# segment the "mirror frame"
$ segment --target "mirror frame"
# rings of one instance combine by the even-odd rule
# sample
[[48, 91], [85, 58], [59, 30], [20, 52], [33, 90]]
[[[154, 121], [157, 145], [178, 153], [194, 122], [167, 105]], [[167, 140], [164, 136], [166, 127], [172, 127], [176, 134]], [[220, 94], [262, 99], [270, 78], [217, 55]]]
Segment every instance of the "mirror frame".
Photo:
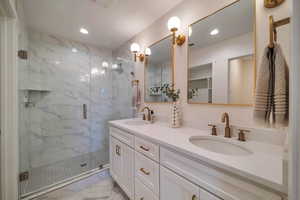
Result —
[[[145, 58], [144, 67], [144, 101], [145, 103], [156, 104], [167, 104], [172, 103], [171, 101], [165, 102], [146, 101], [146, 80], [147, 82], [146, 75], [146, 70], [148, 61], [147, 59], [149, 58]], [[171, 40], [170, 44], [171, 50], [171, 60], [172, 76], [171, 78], [173, 86], [175, 83], [175, 58], [174, 54], [175, 49], [174, 46]], [[172, 34], [170, 34], [157, 41], [147, 47], [151, 49], [151, 47], [168, 38], [172, 38]]]
[[[190, 104], [210, 105], [213, 106], [228, 106], [247, 107], [253, 107], [253, 104], [229, 104], [211, 103], [191, 102], [188, 97], [189, 85], [189, 77], [190, 57], [190, 49], [188, 45], [187, 46], [187, 94], [186, 99], [187, 97], [187, 103]], [[253, 89], [252, 93], [254, 98], [254, 96], [256, 87], [257, 67], [257, 55], [256, 36], [256, 2], [255, 0], [251, 0], [253, 5], [254, 11], [253, 9], [254, 15], [253, 16], [254, 20], [253, 27], [253, 34], [254, 51], [253, 56], [254, 54], [253, 76], [254, 82]], [[227, 5], [222, 8], [217, 10], [210, 14], [204, 17], [197, 20], [189, 25], [188, 28], [187, 32], [188, 32], [191, 26], [207, 18], [212, 16], [225, 9], [228, 7], [229, 7], [240, 1], [241, 0], [237, 0]], [[190, 37], [188, 33], [188, 38], [187, 42], [189, 43]]]

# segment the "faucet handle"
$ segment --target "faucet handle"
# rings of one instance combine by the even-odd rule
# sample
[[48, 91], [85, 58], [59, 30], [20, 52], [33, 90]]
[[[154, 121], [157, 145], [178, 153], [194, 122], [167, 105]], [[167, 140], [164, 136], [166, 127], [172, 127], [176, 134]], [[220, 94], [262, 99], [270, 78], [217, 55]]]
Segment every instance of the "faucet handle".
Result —
[[238, 140], [244, 142], [246, 141], [245, 135], [246, 131], [247, 133], [252, 132], [250, 130], [242, 129], [238, 129], [239, 131], [238, 136]]
[[209, 127], [212, 127], [212, 130], [211, 135], [216, 136], [217, 136], [217, 132], [216, 125], [212, 124], [208, 124]]

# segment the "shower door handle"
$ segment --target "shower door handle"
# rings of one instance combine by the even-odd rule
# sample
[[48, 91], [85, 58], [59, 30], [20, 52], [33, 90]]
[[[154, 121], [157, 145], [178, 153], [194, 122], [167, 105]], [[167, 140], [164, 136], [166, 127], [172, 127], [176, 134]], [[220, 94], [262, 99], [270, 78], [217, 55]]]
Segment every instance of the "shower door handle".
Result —
[[121, 155], [120, 151], [121, 147], [118, 145], [116, 145], [116, 153], [119, 157]]
[[84, 103], [82, 108], [83, 110], [83, 119], [87, 119], [87, 105], [85, 104]]

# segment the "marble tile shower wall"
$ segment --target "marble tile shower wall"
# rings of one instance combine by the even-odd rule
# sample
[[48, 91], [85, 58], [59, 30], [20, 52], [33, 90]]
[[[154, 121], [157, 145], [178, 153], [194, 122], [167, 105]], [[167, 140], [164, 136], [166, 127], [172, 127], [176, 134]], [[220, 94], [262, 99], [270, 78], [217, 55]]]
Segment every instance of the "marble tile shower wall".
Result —
[[[123, 66], [122, 70], [102, 69], [102, 61], [112, 62], [112, 54], [110, 50], [93, 47], [54, 36], [45, 34], [32, 30], [28, 30], [28, 48], [29, 58], [26, 64], [20, 65], [19, 75], [20, 85], [20, 138], [21, 160], [20, 171], [30, 171], [30, 176], [22, 191], [26, 193], [78, 174], [108, 162], [108, 133], [107, 120], [123, 118], [132, 116], [130, 92], [131, 88], [130, 73], [132, 69], [131, 65]], [[83, 119], [83, 104], [87, 104], [87, 119]], [[25, 101], [32, 103], [26, 105]]]

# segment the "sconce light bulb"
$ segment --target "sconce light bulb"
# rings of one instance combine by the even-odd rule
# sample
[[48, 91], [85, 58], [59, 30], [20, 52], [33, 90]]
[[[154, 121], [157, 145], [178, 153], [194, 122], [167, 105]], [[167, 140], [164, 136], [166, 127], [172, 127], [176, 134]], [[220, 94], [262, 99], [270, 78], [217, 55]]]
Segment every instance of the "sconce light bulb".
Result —
[[146, 48], [145, 50], [145, 54], [146, 56], [150, 56], [151, 54], [151, 49], [150, 48]]
[[180, 19], [176, 16], [172, 16], [174, 17], [171, 17], [168, 21], [167, 25], [169, 30], [173, 32], [178, 30], [180, 27], [181, 23]]
[[136, 53], [140, 51], [140, 47], [139, 44], [135, 43], [133, 43], [130, 48], [131, 52]]
[[189, 26], [189, 37], [193, 36], [192, 35], [193, 30], [191, 26]]

